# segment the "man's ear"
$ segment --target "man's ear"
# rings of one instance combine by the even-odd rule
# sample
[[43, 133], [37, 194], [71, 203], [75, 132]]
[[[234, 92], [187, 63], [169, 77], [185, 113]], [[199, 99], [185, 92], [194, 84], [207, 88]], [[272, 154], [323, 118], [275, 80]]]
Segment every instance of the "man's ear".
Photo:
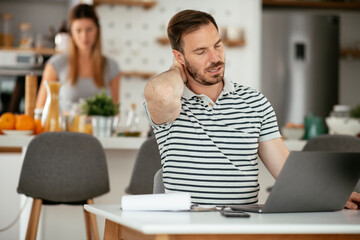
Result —
[[184, 56], [180, 51], [173, 49], [172, 51], [175, 59], [182, 65], [185, 65], [185, 60]]

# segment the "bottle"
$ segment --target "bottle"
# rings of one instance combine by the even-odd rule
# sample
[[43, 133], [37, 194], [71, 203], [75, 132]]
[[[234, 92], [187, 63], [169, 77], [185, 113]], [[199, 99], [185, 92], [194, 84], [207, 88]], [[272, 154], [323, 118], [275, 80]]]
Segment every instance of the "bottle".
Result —
[[3, 13], [1, 16], [1, 17], [3, 24], [2, 32], [0, 34], [0, 46], [7, 47], [12, 47], [14, 42], [14, 39], [12, 31], [11, 33], [12, 27], [12, 21], [11, 21], [13, 17], [12, 14], [8, 13]]
[[44, 108], [42, 119], [42, 123], [45, 132], [60, 131], [62, 131], [61, 119], [59, 103], [58, 95], [60, 88], [60, 82], [54, 81], [50, 81], [52, 82], [45, 81], [45, 84], [47, 92], [47, 97]]
[[132, 103], [129, 110], [126, 123], [126, 128], [124, 134], [124, 136], [129, 136], [136, 137], [140, 136], [141, 133], [139, 129], [139, 119], [136, 112], [136, 104], [134, 103]]

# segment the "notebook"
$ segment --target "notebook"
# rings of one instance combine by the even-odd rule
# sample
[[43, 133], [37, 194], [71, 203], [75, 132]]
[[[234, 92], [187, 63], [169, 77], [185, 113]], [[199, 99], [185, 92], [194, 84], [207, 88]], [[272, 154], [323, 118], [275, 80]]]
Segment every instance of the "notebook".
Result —
[[360, 153], [316, 152], [308, 152], [302, 151], [300, 152], [291, 152], [265, 203], [266, 204], [246, 205], [232, 205], [231, 208], [233, 209], [251, 212], [266, 213], [308, 212], [335, 211], [343, 209], [347, 201], [358, 181], [360, 177]]

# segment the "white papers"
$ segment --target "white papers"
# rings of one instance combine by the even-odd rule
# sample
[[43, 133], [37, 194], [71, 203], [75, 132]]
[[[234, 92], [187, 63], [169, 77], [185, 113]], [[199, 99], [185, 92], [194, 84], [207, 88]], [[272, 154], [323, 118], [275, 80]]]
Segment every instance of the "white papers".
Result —
[[122, 197], [122, 210], [127, 211], [172, 211], [191, 210], [191, 198], [190, 193], [168, 193], [166, 194], [157, 194], [135, 195], [127, 195]]

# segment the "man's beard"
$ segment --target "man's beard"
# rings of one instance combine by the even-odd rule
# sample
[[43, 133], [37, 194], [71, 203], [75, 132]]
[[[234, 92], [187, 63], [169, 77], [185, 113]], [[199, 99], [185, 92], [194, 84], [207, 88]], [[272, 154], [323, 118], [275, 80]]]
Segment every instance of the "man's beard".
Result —
[[[207, 85], [208, 86], [216, 84], [223, 81], [224, 77], [224, 73], [220, 73], [208, 78], [203, 74], [197, 69], [191, 66], [190, 66], [189, 62], [185, 59], [185, 67], [190, 76], [197, 82], [203, 85]], [[219, 62], [211, 64], [208, 68], [205, 69], [205, 72], [213, 68], [221, 66], [223, 67], [225, 66], [224, 62], [220, 61]]]

